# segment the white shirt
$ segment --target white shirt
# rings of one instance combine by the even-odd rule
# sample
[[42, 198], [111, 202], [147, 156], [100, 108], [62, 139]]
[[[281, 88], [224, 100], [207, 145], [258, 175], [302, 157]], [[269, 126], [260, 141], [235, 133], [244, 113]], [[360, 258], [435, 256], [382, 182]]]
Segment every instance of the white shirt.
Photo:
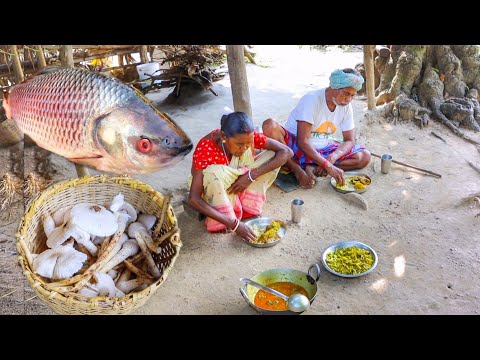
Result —
[[348, 131], [354, 129], [353, 112], [351, 104], [344, 106], [337, 105], [333, 112], [330, 111], [327, 105], [325, 93], [325, 88], [307, 93], [302, 97], [297, 105], [291, 112], [287, 121], [283, 127], [297, 137], [297, 121], [305, 121], [312, 124], [311, 143], [317, 149], [321, 149], [328, 145], [333, 134], [337, 131], [337, 126], [342, 131]]

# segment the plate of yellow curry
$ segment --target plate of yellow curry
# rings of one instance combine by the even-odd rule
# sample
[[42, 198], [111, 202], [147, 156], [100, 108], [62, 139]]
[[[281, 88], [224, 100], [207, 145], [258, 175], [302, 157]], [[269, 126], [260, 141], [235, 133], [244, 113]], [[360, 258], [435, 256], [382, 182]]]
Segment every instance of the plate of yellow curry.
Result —
[[372, 182], [371, 178], [367, 175], [363, 173], [350, 171], [352, 172], [344, 172], [345, 183], [341, 186], [336, 182], [335, 178], [331, 177], [331, 184], [336, 191], [343, 193], [351, 193], [349, 192], [363, 193], [371, 186]]
[[322, 263], [326, 270], [337, 276], [350, 278], [362, 276], [367, 274], [374, 270], [377, 265], [378, 257], [373, 248], [361, 242], [351, 240], [353, 241], [344, 241], [336, 243], [330, 246], [323, 252], [322, 259]]
[[285, 236], [286, 232], [286, 224], [282, 221], [269, 218], [264, 217], [260, 218], [257, 218], [246, 221], [245, 224], [251, 228], [256, 235], [256, 240], [252, 242], [245, 240], [249, 245], [256, 247], [270, 247], [275, 245], [279, 243], [281, 239]]

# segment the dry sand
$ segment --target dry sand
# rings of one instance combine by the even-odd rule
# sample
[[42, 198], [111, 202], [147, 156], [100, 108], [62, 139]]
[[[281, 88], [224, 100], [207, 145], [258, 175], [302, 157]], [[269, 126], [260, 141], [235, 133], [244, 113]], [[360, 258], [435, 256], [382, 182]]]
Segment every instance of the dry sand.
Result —
[[[203, 224], [184, 211], [178, 216], [183, 247], [167, 280], [147, 303], [133, 314], [257, 314], [245, 302], [239, 293], [240, 277], [251, 277], [270, 268], [283, 267], [306, 271], [311, 264], [321, 262], [320, 257], [325, 248], [338, 241], [353, 239], [367, 243], [375, 249], [379, 257], [377, 268], [367, 276], [352, 279], [340, 278], [322, 269], [316, 301], [304, 315], [337, 314], [476, 314], [479, 310], [480, 282], [478, 275], [480, 267], [479, 241], [480, 208], [472, 203], [459, 205], [464, 197], [480, 192], [479, 174], [470, 167], [465, 160], [478, 163], [480, 155], [475, 147], [455, 137], [444, 127], [434, 123], [424, 130], [409, 123], [391, 124], [381, 119], [364, 117], [366, 102], [356, 98], [353, 102], [357, 137], [374, 153], [390, 152], [398, 160], [442, 174], [441, 180], [393, 163], [390, 174], [380, 174], [380, 160], [375, 157], [364, 172], [372, 177], [372, 186], [363, 195], [370, 207], [366, 211], [349, 202], [330, 185], [330, 178], [321, 178], [312, 190], [300, 189], [286, 194], [274, 185], [268, 192], [264, 215], [287, 221], [288, 229], [285, 238], [276, 246], [262, 249], [249, 246], [233, 234], [208, 234]], [[336, 68], [351, 67], [362, 60], [362, 53], [341, 51], [313, 52], [291, 46], [256, 48], [263, 63], [270, 63], [272, 67], [247, 66], [254, 121], [257, 125], [270, 116], [283, 122], [304, 92], [328, 85], [328, 74]], [[195, 143], [204, 135], [218, 126], [223, 107], [232, 105], [228, 76], [213, 86], [219, 97], [207, 92], [199, 92], [175, 105], [166, 104], [165, 99], [171, 89], [148, 94], [159, 108], [169, 113], [190, 136]], [[158, 173], [137, 177], [163, 192], [184, 193], [191, 164], [191, 154], [174, 166]], [[52, 313], [48, 307], [38, 304], [33, 311], [23, 304], [6, 312], [7, 298], [0, 293], [0, 313]], [[305, 215], [300, 225], [290, 223], [290, 201], [299, 197], [305, 201]], [[75, 176], [74, 167], [60, 157], [53, 156], [57, 180]], [[0, 245], [11, 252], [12, 225], [0, 228]], [[17, 279], [23, 276], [18, 265], [1, 274], [2, 279]], [[19, 303], [31, 296], [31, 292], [7, 303]], [[429, 134], [433, 130], [447, 141], [447, 145]], [[281, 59], [280, 54], [288, 55], [288, 59]], [[269, 59], [263, 55], [268, 49]], [[479, 139], [479, 134], [468, 133]]]

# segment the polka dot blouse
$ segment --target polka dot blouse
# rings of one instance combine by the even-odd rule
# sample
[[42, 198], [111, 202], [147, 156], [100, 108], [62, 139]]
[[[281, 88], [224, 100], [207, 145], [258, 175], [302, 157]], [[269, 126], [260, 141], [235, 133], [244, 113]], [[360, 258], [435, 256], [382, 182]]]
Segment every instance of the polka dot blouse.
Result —
[[[230, 162], [230, 158], [225, 155], [222, 148], [217, 145], [213, 139], [213, 134], [220, 131], [218, 128], [210, 133], [210, 136], [206, 138], [202, 138], [197, 145], [193, 154], [193, 161], [195, 165], [195, 170], [201, 170], [206, 168], [211, 165], [215, 164], [226, 165]], [[254, 131], [254, 149], [263, 149], [266, 144], [266, 136], [261, 133]]]

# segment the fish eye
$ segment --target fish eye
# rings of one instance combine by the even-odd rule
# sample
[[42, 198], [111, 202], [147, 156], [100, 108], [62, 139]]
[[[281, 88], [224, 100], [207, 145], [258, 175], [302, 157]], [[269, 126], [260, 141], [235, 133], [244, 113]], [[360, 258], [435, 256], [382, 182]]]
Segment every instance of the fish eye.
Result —
[[152, 148], [152, 144], [150, 140], [146, 138], [141, 138], [137, 143], [137, 149], [142, 153], [148, 153]]

